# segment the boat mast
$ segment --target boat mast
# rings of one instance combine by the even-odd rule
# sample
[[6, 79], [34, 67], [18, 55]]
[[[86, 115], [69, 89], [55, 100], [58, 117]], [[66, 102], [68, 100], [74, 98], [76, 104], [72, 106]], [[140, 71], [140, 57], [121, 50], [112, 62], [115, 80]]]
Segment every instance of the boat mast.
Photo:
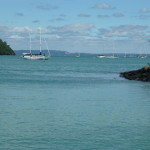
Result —
[[30, 44], [30, 55], [31, 53], [31, 36], [29, 31]]
[[113, 42], [113, 56], [114, 58], [114, 54], [115, 46], [115, 39]]
[[46, 46], [46, 47], [48, 51], [49, 57], [51, 55], [50, 52], [50, 51], [47, 44], [45, 37], [44, 39]]
[[40, 54], [42, 54], [41, 47], [41, 27], [40, 30]]

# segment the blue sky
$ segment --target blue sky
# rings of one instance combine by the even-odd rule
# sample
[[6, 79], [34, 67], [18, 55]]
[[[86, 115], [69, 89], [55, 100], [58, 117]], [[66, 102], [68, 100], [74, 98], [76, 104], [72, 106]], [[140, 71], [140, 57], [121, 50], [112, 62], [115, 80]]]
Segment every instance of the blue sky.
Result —
[[[31, 33], [32, 43], [32, 49], [39, 49], [39, 33], [41, 28], [41, 33], [42, 39], [46, 39], [49, 49], [54, 50], [64, 50], [70, 52], [79, 52], [100, 53], [119, 52], [123, 53], [126, 52], [131, 53], [135, 52], [140, 53], [150, 53], [150, 42], [148, 42], [150, 39], [150, 1], [148, 0], [79, 0], [0, 0], [1, 3], [0, 8], [0, 38], [5, 41], [15, 50], [22, 50], [29, 49], [29, 33]], [[42, 44], [43, 49], [46, 49], [45, 44]]]

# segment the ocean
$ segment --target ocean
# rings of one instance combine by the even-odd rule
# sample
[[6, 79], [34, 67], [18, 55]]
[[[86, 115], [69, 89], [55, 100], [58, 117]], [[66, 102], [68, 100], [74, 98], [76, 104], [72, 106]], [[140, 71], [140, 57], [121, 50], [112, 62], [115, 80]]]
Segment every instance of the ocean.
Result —
[[121, 58], [111, 59], [92, 57], [82, 57], [78, 58], [74, 57], [52, 57], [48, 60], [27, 60], [23, 59], [18, 56], [0, 56], [0, 150], [150, 150], [150, 82], [132, 81], [127, 80], [119, 76], [120, 71], [121, 72], [138, 69], [150, 63], [150, 58], [141, 59], [139, 58]]

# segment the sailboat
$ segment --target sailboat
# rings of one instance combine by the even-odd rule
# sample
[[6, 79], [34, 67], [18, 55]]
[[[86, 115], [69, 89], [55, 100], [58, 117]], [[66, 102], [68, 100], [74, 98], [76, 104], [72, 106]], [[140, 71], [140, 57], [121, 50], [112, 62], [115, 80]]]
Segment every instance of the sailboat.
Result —
[[[40, 53], [38, 54], [32, 54], [31, 49], [31, 36], [29, 32], [30, 42], [30, 53], [23, 53], [22, 58], [26, 59], [35, 60], [45, 60], [49, 59], [50, 55], [49, 49], [48, 51], [49, 55], [47, 56], [46, 56], [42, 54], [41, 45], [41, 29], [40, 31]], [[46, 40], [44, 41], [46, 42]], [[47, 45], [48, 44], [46, 44], [46, 45]]]
[[113, 54], [114, 55], [106, 56], [106, 58], [114, 59], [115, 58], [119, 58]]
[[119, 57], [115, 56], [114, 50], [115, 52], [115, 41], [113, 41], [113, 47], [112, 45], [113, 49], [113, 54], [109, 56], [105, 57], [107, 58], [114, 59], [114, 58], [118, 58]]
[[79, 54], [75, 56], [78, 58], [80, 57], [80, 53], [77, 53]]
[[104, 55], [99, 55], [96, 57], [101, 58], [106, 58], [106, 56]]

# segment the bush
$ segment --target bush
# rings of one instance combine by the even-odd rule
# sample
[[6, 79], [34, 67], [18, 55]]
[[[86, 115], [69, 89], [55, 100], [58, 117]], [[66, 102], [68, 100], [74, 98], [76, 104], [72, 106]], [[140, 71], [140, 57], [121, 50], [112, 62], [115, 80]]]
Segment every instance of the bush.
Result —
[[11, 49], [9, 45], [7, 45], [7, 43], [2, 41], [0, 38], [0, 55], [15, 55], [15, 52]]

